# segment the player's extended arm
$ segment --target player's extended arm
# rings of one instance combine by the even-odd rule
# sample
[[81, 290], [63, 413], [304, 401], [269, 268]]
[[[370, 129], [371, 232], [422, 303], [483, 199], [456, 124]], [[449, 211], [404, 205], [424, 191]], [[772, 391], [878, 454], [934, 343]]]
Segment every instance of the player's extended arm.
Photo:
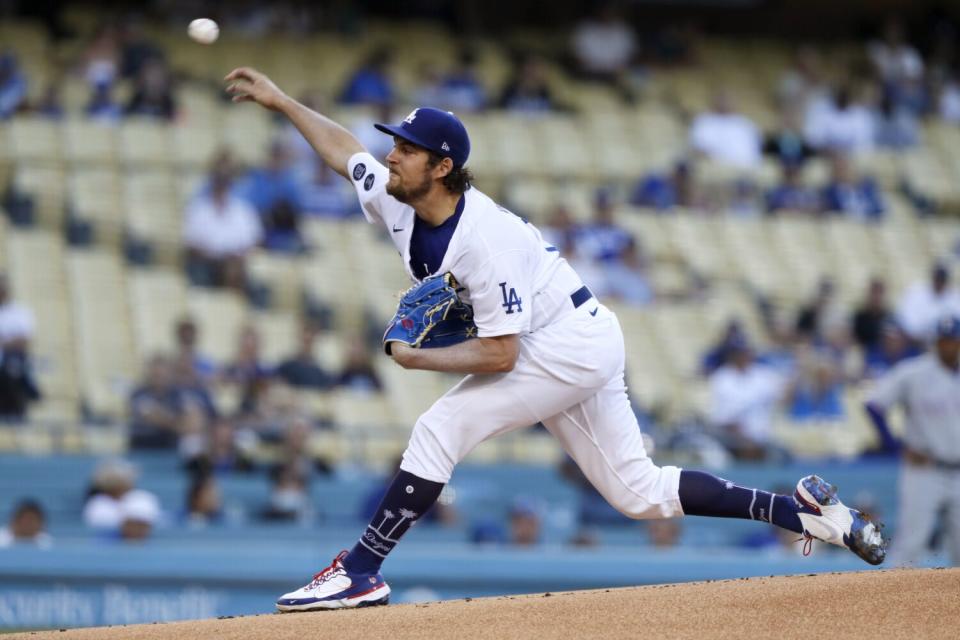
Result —
[[366, 150], [353, 134], [339, 124], [301, 104], [283, 92], [264, 74], [248, 67], [242, 67], [234, 70], [226, 76], [227, 90], [234, 102], [255, 102], [268, 109], [281, 113], [289, 119], [322, 158], [324, 162], [342, 176], [347, 177], [347, 163], [352, 155]]
[[899, 441], [893, 436], [886, 418], [884, 409], [876, 403], [868, 402], [863, 406], [874, 425], [881, 440], [881, 450], [885, 452], [895, 453], [899, 451], [901, 446]]
[[394, 359], [399, 365], [407, 369], [418, 369], [453, 373], [476, 374], [504, 373], [513, 370], [519, 351], [519, 336], [514, 334], [487, 338], [479, 337], [446, 347], [426, 349], [422, 348], [413, 348], [401, 343], [393, 343], [391, 352]]

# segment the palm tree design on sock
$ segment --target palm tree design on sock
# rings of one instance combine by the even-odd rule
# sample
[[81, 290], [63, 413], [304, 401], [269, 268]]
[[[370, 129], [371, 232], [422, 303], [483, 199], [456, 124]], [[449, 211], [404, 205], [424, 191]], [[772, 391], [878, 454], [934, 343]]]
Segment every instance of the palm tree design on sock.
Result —
[[400, 525], [407, 520], [412, 520], [416, 518], [417, 514], [411, 510], [400, 508], [399, 513], [401, 517], [400, 519], [386, 535], [389, 538]]
[[383, 512], [384, 519], [381, 522], [376, 528], [376, 530], [379, 534], [382, 526], [387, 522], [387, 520], [391, 519], [395, 517], [393, 512], [386, 508]]

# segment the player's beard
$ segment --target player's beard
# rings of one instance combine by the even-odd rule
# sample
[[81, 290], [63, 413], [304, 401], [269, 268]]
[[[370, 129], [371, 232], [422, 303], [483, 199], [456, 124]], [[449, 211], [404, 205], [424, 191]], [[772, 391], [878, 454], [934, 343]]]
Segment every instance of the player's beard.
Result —
[[422, 198], [429, 192], [432, 185], [432, 179], [428, 171], [424, 171], [422, 181], [412, 188], [407, 189], [398, 184], [392, 187], [389, 181], [385, 191], [397, 200], [405, 204], [409, 204]]

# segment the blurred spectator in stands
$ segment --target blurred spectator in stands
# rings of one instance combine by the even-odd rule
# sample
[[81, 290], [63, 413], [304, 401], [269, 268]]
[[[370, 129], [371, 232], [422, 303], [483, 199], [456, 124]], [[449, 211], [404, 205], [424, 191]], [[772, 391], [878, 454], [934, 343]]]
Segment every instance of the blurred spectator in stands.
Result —
[[868, 107], [854, 97], [854, 87], [849, 84], [840, 84], [829, 99], [823, 99], [812, 102], [807, 111], [804, 126], [804, 133], [809, 144], [820, 151], [850, 153], [869, 152], [873, 147], [876, 136], [874, 116]]
[[63, 119], [65, 115], [65, 110], [63, 104], [61, 89], [61, 83], [58, 81], [51, 81], [46, 85], [41, 98], [34, 108], [38, 115], [51, 120], [58, 121]]
[[823, 99], [828, 93], [823, 78], [823, 62], [822, 57], [817, 49], [810, 45], [802, 45], [795, 50], [790, 66], [784, 71], [779, 80], [777, 88], [777, 96], [780, 108], [784, 110], [795, 109], [806, 110], [810, 104]]
[[261, 354], [261, 341], [258, 329], [249, 323], [240, 328], [237, 338], [237, 347], [233, 359], [223, 368], [220, 378], [224, 383], [245, 386], [263, 378], [269, 378], [274, 372], [264, 364]]
[[561, 107], [556, 102], [548, 79], [546, 65], [542, 58], [531, 52], [518, 57], [514, 64], [512, 73], [502, 91], [498, 103], [500, 108], [514, 112], [532, 115], [546, 113]]
[[860, 376], [862, 379], [874, 380], [881, 377], [897, 364], [903, 360], [920, 355], [922, 351], [916, 344], [910, 341], [906, 335], [894, 322], [890, 321], [885, 324], [881, 331], [879, 341], [864, 351]]
[[302, 404], [300, 395], [291, 387], [272, 377], [260, 377], [250, 381], [242, 391], [242, 397], [240, 405], [238, 428], [245, 439], [275, 443], [282, 441], [288, 425], [302, 414]]
[[130, 447], [134, 449], [175, 449], [185, 429], [187, 403], [183, 392], [175, 384], [172, 362], [166, 356], [156, 355], [149, 360], [143, 382], [135, 388], [129, 399], [130, 435]]
[[113, 459], [101, 463], [95, 471], [83, 510], [83, 520], [86, 526], [114, 536], [129, 540], [139, 540], [148, 537], [154, 524], [159, 521], [161, 515], [160, 502], [154, 494], [145, 490], [135, 488], [137, 473], [133, 465], [123, 459]]
[[752, 218], [759, 217], [763, 211], [760, 194], [756, 182], [746, 177], [739, 177], [733, 180], [724, 204], [724, 208], [729, 215], [741, 218]]
[[115, 102], [113, 98], [113, 84], [103, 83], [103, 84], [92, 85], [90, 98], [84, 110], [86, 116], [93, 120], [103, 124], [114, 124], [120, 121], [123, 115], [120, 105]]
[[274, 466], [273, 470], [279, 472], [282, 467], [289, 467], [295, 470], [297, 474], [305, 478], [309, 478], [315, 474], [329, 477], [333, 472], [333, 467], [327, 460], [314, 454], [310, 447], [310, 437], [313, 431], [313, 426], [307, 418], [301, 415], [288, 421], [283, 430], [278, 464]]
[[260, 514], [263, 519], [273, 521], [293, 521], [306, 522], [313, 517], [313, 510], [309, 498], [307, 486], [307, 478], [293, 465], [287, 465], [276, 468], [271, 474], [271, 481], [272, 485], [269, 503], [265, 510]]
[[158, 59], [150, 59], [144, 63], [135, 81], [133, 94], [125, 109], [126, 115], [153, 117], [171, 121], [176, 115], [176, 108], [170, 71], [164, 62]]
[[207, 473], [195, 473], [192, 478], [186, 494], [184, 517], [184, 524], [190, 528], [203, 528], [212, 524], [217, 524], [223, 520], [223, 508], [221, 495], [218, 484], [214, 475]]
[[[390, 102], [374, 105], [372, 114], [367, 110], [361, 111], [359, 116], [351, 120], [349, 128], [365, 148], [382, 163], [386, 163], [385, 158], [393, 148], [393, 140], [391, 136], [385, 136], [373, 126], [377, 123], [394, 122], [394, 107]], [[346, 182], [351, 201], [356, 202], [356, 195], [351, 185]], [[345, 184], [337, 174], [337, 181], [339, 185]], [[355, 206], [351, 211], [360, 212]]]
[[51, 548], [53, 539], [46, 531], [46, 514], [40, 503], [31, 499], [20, 500], [14, 508], [7, 526], [0, 528], [0, 549], [7, 548], [17, 545], [29, 545], [44, 549]]
[[613, 263], [621, 261], [633, 241], [631, 233], [618, 225], [615, 220], [615, 197], [610, 189], [604, 188], [595, 190], [593, 205], [593, 216], [590, 222], [578, 227], [575, 233], [575, 239], [577, 251], [583, 257], [602, 263]]
[[[311, 166], [311, 174], [303, 174], [298, 178], [299, 204], [300, 209], [304, 215], [336, 219], [348, 218], [359, 211], [356, 196], [352, 189], [348, 193], [343, 186], [350, 188], [348, 184], [324, 162], [319, 159]], [[387, 136], [379, 136], [390, 140]]]
[[595, 293], [599, 296], [610, 297], [628, 304], [638, 306], [651, 303], [654, 299], [654, 291], [650, 283], [648, 273], [649, 261], [640, 243], [635, 238], [631, 237], [618, 260], [604, 264], [603, 270], [605, 274], [605, 286], [602, 293]]
[[842, 373], [831, 358], [816, 349], [800, 349], [796, 375], [786, 387], [786, 401], [788, 414], [793, 421], [841, 420], [845, 415], [842, 400], [843, 382]]
[[933, 337], [936, 326], [940, 318], [950, 315], [960, 315], [960, 289], [950, 285], [950, 269], [944, 264], [935, 264], [931, 272], [929, 281], [913, 283], [903, 294], [897, 306], [896, 316], [899, 324], [910, 338], [920, 343], [925, 343]]
[[651, 520], [646, 522], [647, 537], [650, 545], [657, 549], [668, 549], [677, 547], [679, 545], [682, 531], [681, 523], [679, 518]]
[[809, 158], [816, 153], [815, 149], [805, 141], [800, 110], [797, 104], [783, 106], [780, 112], [780, 120], [777, 128], [766, 135], [763, 145], [764, 153], [776, 157], [786, 170], [787, 167], [794, 167], [798, 168]]
[[236, 472], [245, 473], [254, 470], [254, 464], [249, 456], [248, 448], [256, 443], [245, 439], [236, 430], [232, 421], [224, 416], [219, 416], [213, 420], [207, 435], [204, 450], [186, 461], [185, 468], [192, 473], [229, 473]]
[[184, 239], [188, 249], [187, 264], [188, 275], [194, 284], [224, 286], [244, 291], [246, 286], [244, 257], [258, 245], [262, 238], [263, 231], [256, 209], [247, 201], [234, 194], [231, 189], [234, 169], [228, 152], [220, 152], [215, 158], [211, 169], [209, 190], [202, 190], [187, 205], [185, 214]]
[[291, 155], [283, 141], [276, 140], [271, 143], [267, 161], [264, 166], [251, 168], [242, 178], [237, 180], [235, 193], [255, 206], [262, 217], [266, 217], [271, 210], [280, 202], [287, 202], [296, 206], [299, 200], [299, 191], [295, 172], [291, 164]]
[[180, 318], [174, 326], [175, 351], [173, 356], [177, 360], [186, 360], [198, 379], [203, 380], [211, 378], [216, 372], [216, 366], [212, 360], [200, 352], [198, 348], [199, 331], [195, 320], [187, 315]]
[[675, 162], [669, 173], [652, 172], [644, 177], [634, 188], [629, 200], [632, 205], [653, 208], [661, 212], [677, 207], [689, 208], [698, 206], [699, 202], [693, 177], [693, 167], [691, 163], [685, 160]]
[[621, 91], [626, 99], [630, 97], [629, 86], [630, 76], [639, 52], [637, 37], [631, 25], [624, 20], [614, 2], [602, 2], [597, 5], [592, 15], [576, 24], [572, 33], [571, 48], [577, 74], [586, 79], [602, 81], [610, 84]]
[[950, 71], [948, 76], [945, 80], [941, 82], [937, 88], [937, 101], [935, 107], [936, 111], [943, 120], [954, 125], [960, 123], [960, 74], [956, 71]]
[[784, 380], [774, 369], [755, 360], [753, 350], [744, 340], [728, 344], [728, 362], [709, 377], [710, 395], [709, 420], [729, 450], [739, 459], [754, 460], [768, 457], [773, 413], [783, 394]]
[[392, 54], [389, 48], [383, 47], [377, 47], [364, 60], [359, 68], [353, 72], [348, 80], [339, 100], [342, 104], [355, 105], [377, 105], [392, 104], [395, 100], [395, 92], [389, 70]]
[[34, 332], [35, 322], [32, 311], [24, 305], [11, 299], [9, 283], [5, 273], [0, 272], [0, 420], [21, 420], [25, 415], [29, 403], [40, 399], [41, 393], [33, 374], [33, 368], [30, 353], [30, 347]]
[[331, 375], [322, 368], [315, 354], [316, 339], [319, 333], [318, 328], [309, 322], [305, 322], [300, 329], [300, 338], [297, 351], [277, 366], [275, 372], [277, 376], [287, 384], [297, 388], [321, 390], [330, 388], [334, 383]]
[[771, 213], [788, 212], [793, 212], [814, 215], [818, 214], [823, 210], [820, 194], [818, 190], [803, 183], [801, 165], [793, 163], [783, 163], [782, 168], [782, 182], [767, 192], [766, 197], [766, 203], [767, 211]]
[[109, 23], [98, 26], [91, 40], [81, 55], [80, 72], [88, 84], [92, 87], [104, 85], [112, 86], [116, 81], [119, 70], [120, 55], [119, 34], [115, 25]]
[[164, 52], [158, 45], [149, 39], [144, 28], [144, 22], [137, 18], [127, 18], [120, 27], [119, 39], [121, 45], [120, 68], [120, 76], [126, 79], [134, 79], [138, 77], [146, 64], [153, 60], [165, 60]]
[[562, 256], [569, 257], [573, 250], [578, 227], [575, 222], [569, 207], [565, 204], [559, 203], [552, 207], [543, 224], [539, 226], [544, 240], [559, 251]]
[[822, 277], [818, 283], [814, 297], [799, 310], [796, 321], [796, 332], [801, 336], [805, 336], [815, 341], [822, 340], [826, 334], [826, 327], [842, 322], [844, 312], [836, 298], [834, 281], [829, 277]]
[[263, 218], [264, 234], [262, 245], [268, 251], [287, 254], [301, 254], [307, 251], [308, 247], [300, 231], [300, 215], [294, 204], [287, 200], [282, 200], [275, 203]]
[[483, 110], [487, 103], [486, 90], [477, 78], [476, 69], [476, 54], [471, 48], [463, 48], [458, 53], [454, 66], [444, 73], [434, 63], [426, 63], [421, 68], [421, 81], [415, 92], [415, 104], [433, 106], [458, 112], [477, 112]]
[[708, 376], [728, 362], [731, 350], [747, 342], [746, 333], [740, 320], [734, 317], [727, 322], [718, 341], [701, 357], [701, 371], [703, 375]]
[[515, 499], [509, 511], [509, 522], [510, 528], [509, 541], [511, 545], [523, 547], [537, 546], [540, 542], [541, 532], [541, 508], [536, 502], [529, 498], [522, 496]]
[[883, 28], [882, 39], [870, 42], [867, 49], [868, 56], [883, 84], [884, 93], [892, 99], [894, 103], [900, 105], [914, 100], [914, 92], [922, 83], [924, 72], [924, 62], [918, 51], [906, 40], [906, 31], [902, 22], [896, 17], [890, 17]]
[[831, 160], [831, 179], [823, 191], [822, 196], [824, 208], [827, 212], [841, 214], [849, 218], [866, 221], [874, 221], [882, 218], [885, 211], [885, 205], [879, 185], [872, 177], [859, 175], [850, 158], [842, 154], [835, 154]]
[[748, 169], [760, 166], [762, 141], [759, 129], [748, 117], [735, 111], [729, 93], [723, 89], [714, 93], [709, 110], [696, 116], [691, 125], [689, 136], [690, 145], [697, 152], [717, 162]]
[[336, 382], [337, 386], [344, 387], [356, 392], [379, 392], [383, 390], [383, 385], [374, 367], [371, 353], [360, 336], [355, 336], [349, 345], [346, 361], [337, 378]]
[[887, 290], [885, 280], [875, 277], [870, 280], [865, 299], [861, 305], [855, 311], [851, 319], [851, 326], [852, 334], [857, 344], [866, 352], [879, 347], [884, 329], [893, 319], [893, 315], [887, 300]]
[[8, 119], [14, 115], [26, 101], [28, 84], [26, 75], [21, 70], [15, 54], [10, 50], [1, 50], [0, 55], [0, 120]]
[[919, 123], [915, 114], [905, 107], [899, 106], [888, 96], [884, 96], [875, 115], [874, 131], [875, 137], [875, 144], [879, 147], [898, 151], [916, 146], [919, 142]]

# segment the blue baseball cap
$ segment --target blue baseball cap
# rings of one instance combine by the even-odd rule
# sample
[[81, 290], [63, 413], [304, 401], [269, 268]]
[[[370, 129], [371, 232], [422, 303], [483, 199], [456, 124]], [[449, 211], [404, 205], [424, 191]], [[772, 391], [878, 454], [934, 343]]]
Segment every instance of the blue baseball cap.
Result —
[[443, 157], [450, 157], [456, 167], [461, 167], [466, 163], [470, 150], [470, 142], [466, 129], [461, 121], [451, 112], [429, 107], [420, 107], [411, 112], [399, 125], [375, 124], [376, 129], [388, 134], [399, 137], [433, 152]]
[[953, 316], [945, 316], [937, 324], [936, 334], [938, 338], [945, 338], [960, 339], [960, 318]]

